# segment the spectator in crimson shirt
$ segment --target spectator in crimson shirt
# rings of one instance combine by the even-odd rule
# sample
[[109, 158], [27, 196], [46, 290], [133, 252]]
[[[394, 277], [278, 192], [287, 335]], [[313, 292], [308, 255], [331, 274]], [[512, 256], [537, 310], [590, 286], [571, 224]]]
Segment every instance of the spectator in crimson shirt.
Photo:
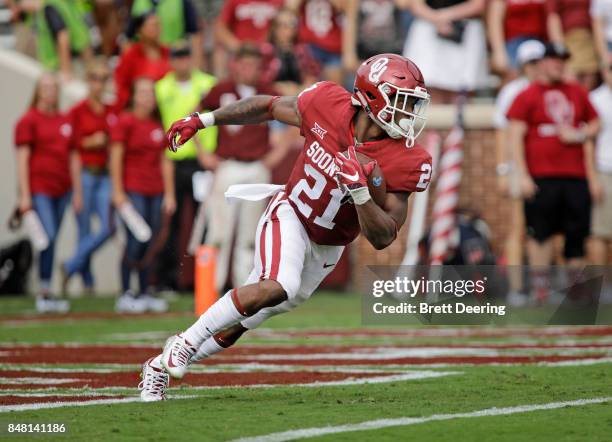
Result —
[[585, 141], [594, 137], [600, 128], [597, 114], [590, 102], [586, 90], [577, 83], [564, 81], [564, 64], [568, 54], [559, 50], [557, 46], [550, 44], [546, 49], [544, 57], [539, 63], [540, 79], [519, 94], [506, 114], [510, 121], [509, 139], [515, 153], [516, 163], [520, 176], [527, 232], [530, 237], [527, 248], [530, 265], [538, 267], [532, 273], [532, 292], [537, 302], [546, 302], [548, 295], [548, 279], [547, 270], [552, 258], [552, 236], [556, 233], [563, 233], [565, 237], [564, 255], [570, 267], [577, 268], [583, 264], [584, 242], [589, 233], [590, 223], [591, 199], [588, 178], [594, 177], [592, 150], [584, 149]]
[[312, 53], [317, 61], [322, 67], [322, 77], [327, 80], [333, 81], [340, 84], [344, 84], [344, 73], [353, 73], [360, 64], [357, 54], [357, 22], [359, 10], [358, 0], [287, 0], [287, 6], [298, 14], [300, 22], [299, 27], [299, 42], [308, 44]]
[[[77, 154], [71, 151], [72, 128], [69, 116], [58, 111], [58, 99], [59, 89], [57, 80], [52, 74], [44, 74], [37, 83], [31, 106], [19, 120], [15, 129], [15, 144], [17, 148], [17, 168], [19, 199], [18, 207], [21, 214], [33, 209], [40, 220], [49, 240], [49, 246], [40, 253], [38, 270], [39, 274], [40, 293], [37, 299], [37, 307], [38, 311], [53, 310], [67, 310], [68, 306], [66, 302], [51, 300], [51, 285], [55, 245], [65, 209], [70, 200], [71, 178], [78, 185], [78, 174], [74, 173], [75, 168], [70, 168], [70, 162], [77, 162]], [[83, 202], [77, 189], [72, 200], [75, 211], [79, 211]]]
[[491, 62], [493, 69], [504, 76], [510, 78], [518, 77], [519, 64], [517, 58], [518, 47], [524, 42], [530, 40], [538, 40], [543, 42], [547, 40], [546, 13], [545, 0], [491, 0], [487, 9], [487, 33], [491, 51]]
[[[73, 256], [63, 264], [64, 277], [63, 284], [65, 291], [69, 278], [78, 273], [82, 277], [84, 289], [88, 292], [93, 292], [94, 280], [90, 265], [92, 256], [114, 232], [114, 226], [111, 208], [111, 184], [107, 166], [111, 127], [116, 123], [117, 118], [110, 106], [102, 101], [110, 74], [108, 67], [100, 62], [88, 65], [87, 74], [89, 93], [87, 98], [74, 106], [70, 112], [73, 130], [73, 147], [79, 152], [80, 160], [78, 164], [82, 199], [82, 208], [77, 214], [78, 238], [77, 247]], [[95, 213], [99, 221], [99, 228], [95, 233], [91, 228], [92, 217]]]
[[[206, 168], [215, 172], [215, 181], [208, 203], [208, 231], [205, 242], [220, 249], [217, 261], [217, 288], [223, 289], [230, 273], [229, 264], [231, 255], [233, 284], [247, 279], [251, 268], [254, 249], [253, 241], [259, 217], [266, 206], [260, 202], [228, 206], [225, 200], [224, 193], [231, 184], [269, 183], [271, 179], [271, 171], [282, 159], [286, 152], [286, 145], [282, 143], [271, 143], [269, 126], [266, 122], [260, 124], [219, 126], [216, 152], [203, 155], [202, 160]], [[238, 51], [230, 66], [231, 78], [216, 84], [204, 98], [200, 108], [213, 110], [239, 100], [257, 95], [277, 95], [276, 91], [259, 81], [262, 72], [261, 63], [261, 53], [257, 46], [245, 44]]]
[[[112, 183], [112, 200], [115, 207], [121, 212], [125, 204], [130, 203], [152, 230], [154, 239], [160, 228], [162, 213], [172, 215], [176, 207], [174, 184], [174, 173], [172, 161], [165, 155], [166, 140], [155, 98], [154, 82], [146, 77], [136, 80], [129, 110], [119, 115], [118, 120], [111, 133], [110, 167]], [[148, 294], [149, 272], [152, 263], [144, 259], [150, 242], [140, 243], [128, 227], [126, 248], [121, 265], [121, 280], [123, 292], [116, 304], [116, 310], [123, 312], [142, 312], [146, 310], [165, 310], [163, 301]], [[138, 269], [139, 291], [132, 291], [130, 285], [131, 274], [134, 269]]]
[[137, 42], [128, 46], [120, 57], [115, 73], [116, 103], [115, 107], [117, 112], [123, 110], [128, 103], [133, 85], [137, 78], [145, 77], [156, 81], [160, 79], [171, 70], [168, 48], [160, 43], [160, 25], [159, 18], [152, 11], [138, 17], [135, 21], [135, 32], [138, 38]]

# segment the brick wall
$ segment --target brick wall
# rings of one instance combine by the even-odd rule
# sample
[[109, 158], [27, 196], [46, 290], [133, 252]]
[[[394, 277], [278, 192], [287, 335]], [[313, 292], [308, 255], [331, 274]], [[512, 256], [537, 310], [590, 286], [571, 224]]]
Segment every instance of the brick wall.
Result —
[[[460, 193], [460, 205], [472, 208], [480, 212], [492, 231], [493, 248], [496, 253], [500, 253], [504, 237], [508, 228], [508, 221], [509, 215], [508, 200], [500, 196], [497, 190], [495, 167], [496, 163], [495, 152], [495, 138], [493, 129], [470, 129], [465, 132], [463, 171]], [[395, 265], [400, 263], [404, 255], [407, 231], [409, 222], [407, 222], [400, 231], [399, 239], [386, 249], [382, 251], [376, 251], [362, 236], [357, 240], [352, 252], [354, 261], [359, 269], [361, 265]], [[435, 194], [436, 181], [431, 183], [429, 210], [431, 210], [432, 200]], [[426, 227], [430, 225], [430, 214], [428, 213]], [[447, 131], [442, 131], [440, 135], [445, 136]]]

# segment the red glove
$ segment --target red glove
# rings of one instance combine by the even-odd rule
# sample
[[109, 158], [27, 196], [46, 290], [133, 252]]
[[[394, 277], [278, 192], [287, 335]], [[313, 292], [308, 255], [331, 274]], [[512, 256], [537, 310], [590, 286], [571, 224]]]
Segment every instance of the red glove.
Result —
[[199, 113], [193, 113], [187, 117], [174, 122], [167, 133], [168, 144], [171, 151], [176, 152], [178, 148], [194, 136], [197, 131], [205, 127], [199, 117]]
[[336, 173], [338, 181], [349, 188], [367, 187], [367, 179], [377, 164], [375, 160], [371, 161], [365, 165], [361, 165], [357, 157], [354, 145], [349, 147], [346, 154], [340, 153], [336, 153], [335, 160], [339, 169]]
[[341, 187], [347, 188], [351, 194], [355, 203], [359, 205], [367, 202], [370, 198], [367, 182], [369, 176], [372, 172], [377, 164], [374, 160], [364, 165], [359, 162], [354, 146], [350, 146], [345, 154], [341, 153], [337, 153], [335, 157], [335, 161], [338, 167], [336, 174], [336, 179]]

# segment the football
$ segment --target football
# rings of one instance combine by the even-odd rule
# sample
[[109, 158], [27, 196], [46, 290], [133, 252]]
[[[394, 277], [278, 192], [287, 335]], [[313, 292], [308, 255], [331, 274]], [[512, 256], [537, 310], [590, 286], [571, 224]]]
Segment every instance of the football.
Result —
[[[368, 188], [371, 196], [375, 203], [381, 207], [384, 207], [386, 196], [386, 182], [383, 174], [378, 164], [377, 163], [374, 169], [368, 178]], [[362, 166], [373, 160], [365, 154], [357, 152], [357, 157]]]

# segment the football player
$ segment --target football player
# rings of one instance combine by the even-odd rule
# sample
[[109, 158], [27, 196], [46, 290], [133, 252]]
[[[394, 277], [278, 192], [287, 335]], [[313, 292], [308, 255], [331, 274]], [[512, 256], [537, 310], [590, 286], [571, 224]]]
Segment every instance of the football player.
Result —
[[[346, 246], [361, 232], [376, 249], [383, 249], [393, 242], [406, 218], [409, 194], [427, 189], [432, 171], [431, 156], [423, 149], [415, 145], [415, 139], [423, 129], [429, 98], [420, 69], [407, 58], [393, 54], [381, 54], [366, 60], [357, 70], [353, 95], [333, 82], [318, 82], [296, 96], [252, 96], [204, 114], [196, 113], [174, 123], [168, 132], [169, 147], [176, 150], [199, 130], [215, 125], [240, 125], [261, 123], [273, 119], [299, 127], [306, 142], [286, 186], [273, 186], [262, 193], [262, 186], [230, 192], [248, 199], [272, 197], [258, 224], [253, 271], [243, 286], [229, 291], [213, 305], [187, 330], [168, 339], [162, 354], [148, 360], [142, 367], [141, 398], [146, 401], [164, 400], [170, 377], [182, 378], [190, 364], [219, 352], [235, 343], [244, 332], [255, 328], [272, 316], [289, 311], [308, 299], [324, 278], [331, 272]], [[387, 193], [382, 208], [370, 196], [367, 179], [377, 162], [384, 176]], [[373, 159], [364, 165], [358, 160], [357, 152]]]

